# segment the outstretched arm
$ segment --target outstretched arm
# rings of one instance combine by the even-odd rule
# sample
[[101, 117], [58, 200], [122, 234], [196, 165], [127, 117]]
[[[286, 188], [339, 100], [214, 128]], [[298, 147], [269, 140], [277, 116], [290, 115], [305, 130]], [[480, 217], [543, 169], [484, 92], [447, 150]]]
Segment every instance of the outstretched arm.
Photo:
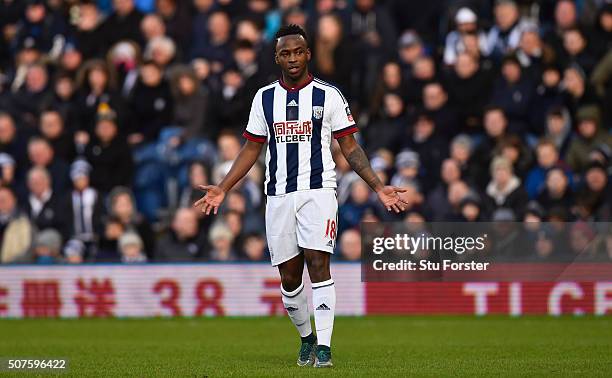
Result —
[[349, 163], [352, 169], [369, 185], [372, 190], [376, 192], [380, 200], [389, 211], [393, 210], [399, 212], [404, 210], [404, 205], [398, 194], [405, 191], [405, 189], [398, 188], [391, 186], [384, 186], [376, 174], [371, 167], [369, 160], [361, 147], [356, 141], [353, 135], [349, 134], [338, 139], [341, 151]]
[[341, 151], [349, 163], [351, 167], [370, 187], [373, 191], [377, 192], [382, 189], [384, 185], [372, 169], [368, 158], [363, 150], [354, 138], [353, 134], [350, 134], [338, 139]]
[[231, 190], [231, 188], [247, 174], [256, 162], [261, 152], [264, 143], [255, 142], [250, 140], [247, 140], [233, 164], [230, 170], [223, 180], [219, 183], [219, 187], [226, 193]]
[[206, 193], [201, 199], [194, 203], [195, 208], [202, 206], [202, 211], [208, 215], [212, 211], [217, 214], [218, 209], [225, 197], [225, 194], [230, 191], [232, 187], [246, 175], [255, 163], [261, 152], [264, 143], [247, 140], [237, 157], [225, 178], [217, 185], [203, 185], [198, 187]]

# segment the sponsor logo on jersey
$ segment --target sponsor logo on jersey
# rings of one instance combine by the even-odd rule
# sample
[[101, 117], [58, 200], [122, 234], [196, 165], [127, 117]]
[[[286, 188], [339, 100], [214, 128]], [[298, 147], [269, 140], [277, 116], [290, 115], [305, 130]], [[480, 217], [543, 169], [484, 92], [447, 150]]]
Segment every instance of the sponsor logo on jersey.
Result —
[[275, 135], [276, 143], [289, 143], [310, 142], [312, 135], [312, 121], [308, 120], [309, 121], [294, 121], [276, 122], [273, 124]]

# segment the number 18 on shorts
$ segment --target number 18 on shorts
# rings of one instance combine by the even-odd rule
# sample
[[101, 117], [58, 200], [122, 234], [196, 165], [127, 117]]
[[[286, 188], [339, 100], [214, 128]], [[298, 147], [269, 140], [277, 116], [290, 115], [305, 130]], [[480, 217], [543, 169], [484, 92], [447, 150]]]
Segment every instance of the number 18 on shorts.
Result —
[[292, 192], [287, 194], [267, 197], [266, 210], [266, 230], [267, 240], [270, 251], [272, 265], [276, 266], [298, 255], [299, 251], [298, 247], [332, 253], [335, 246], [337, 231], [337, 213], [338, 207], [335, 190], [330, 188], [321, 188]]

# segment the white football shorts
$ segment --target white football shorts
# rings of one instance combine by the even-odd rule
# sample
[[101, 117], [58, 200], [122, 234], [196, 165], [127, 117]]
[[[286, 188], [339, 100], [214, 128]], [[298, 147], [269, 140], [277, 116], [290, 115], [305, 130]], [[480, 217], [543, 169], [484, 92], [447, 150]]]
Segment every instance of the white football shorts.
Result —
[[265, 217], [266, 221], [266, 231], [268, 246], [270, 253], [272, 266], [276, 266], [298, 255], [301, 248], [316, 250], [332, 253], [335, 246], [337, 231], [337, 213], [338, 207], [335, 189], [328, 188], [297, 191], [277, 196], [267, 196]]

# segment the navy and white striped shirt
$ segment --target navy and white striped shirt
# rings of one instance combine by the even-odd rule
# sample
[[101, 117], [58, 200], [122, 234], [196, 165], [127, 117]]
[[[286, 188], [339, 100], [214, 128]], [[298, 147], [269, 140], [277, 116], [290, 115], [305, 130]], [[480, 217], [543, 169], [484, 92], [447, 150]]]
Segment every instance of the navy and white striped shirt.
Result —
[[324, 188], [336, 188], [335, 164], [332, 158], [331, 149], [332, 137], [339, 138], [357, 131], [347, 101], [337, 88], [310, 75], [308, 81], [299, 87], [289, 88], [281, 81], [277, 81], [260, 89], [254, 97], [247, 127], [243, 135], [250, 140], [262, 143], [268, 142], [266, 157], [266, 178], [264, 190], [267, 195], [274, 196], [301, 190]]

